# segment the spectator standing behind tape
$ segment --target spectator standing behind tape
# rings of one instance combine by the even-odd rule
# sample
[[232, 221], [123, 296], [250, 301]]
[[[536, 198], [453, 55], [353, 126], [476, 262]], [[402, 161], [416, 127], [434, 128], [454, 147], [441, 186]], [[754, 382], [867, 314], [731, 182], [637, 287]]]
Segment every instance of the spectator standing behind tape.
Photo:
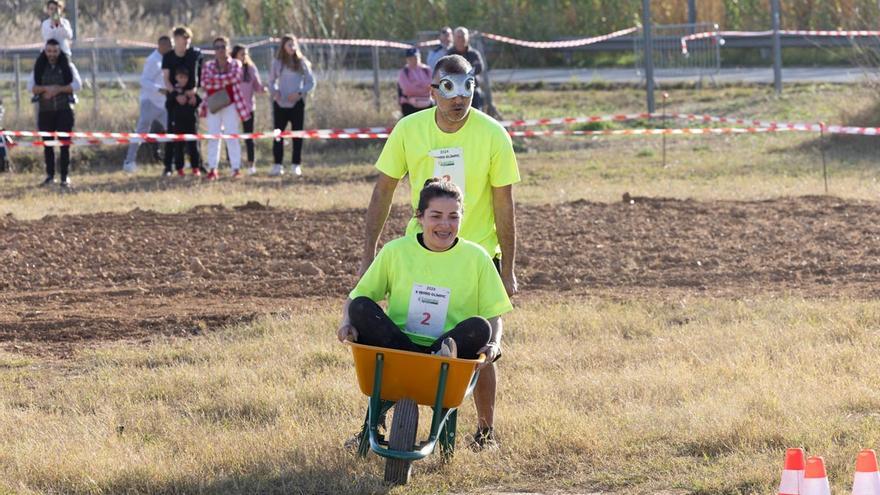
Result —
[[[190, 76], [185, 91], [186, 96], [191, 99], [196, 96], [196, 88], [200, 87], [199, 80], [202, 69], [203, 56], [199, 48], [191, 46], [192, 32], [188, 27], [179, 26], [175, 28], [172, 33], [174, 48], [162, 57], [162, 70], [166, 92], [170, 93], [174, 91], [175, 72], [178, 67], [185, 67]], [[163, 175], [167, 177], [172, 175], [172, 165], [174, 153], [172, 143], [166, 143], [164, 162], [165, 168]], [[201, 168], [193, 168], [193, 175], [201, 176]]]
[[73, 33], [72, 28], [68, 20], [63, 17], [64, 4], [63, 0], [49, 0], [46, 4], [46, 10], [49, 17], [42, 22], [41, 31], [44, 44], [52, 38], [57, 41], [62, 51], [70, 58], [72, 54], [71, 47], [71, 42], [73, 38]]
[[[178, 134], [196, 134], [198, 130], [198, 114], [202, 100], [198, 95], [192, 96], [187, 95], [185, 89], [191, 77], [186, 68], [182, 66], [175, 71], [175, 91], [167, 94], [165, 106], [167, 112], [169, 125], [168, 129], [169, 133]], [[185, 170], [184, 151], [188, 152], [193, 173], [197, 176], [201, 167], [198, 141], [173, 141], [172, 145], [174, 162], [178, 177], [185, 177]]]
[[[229, 55], [229, 40], [225, 37], [218, 37], [213, 40], [214, 59], [204, 64], [200, 85], [207, 91], [207, 97], [201, 105], [200, 115], [206, 118], [208, 134], [239, 134], [241, 122], [250, 119], [250, 111], [241, 94], [240, 85], [242, 78], [242, 63]], [[241, 144], [239, 139], [224, 139], [232, 170], [232, 178], [241, 177]], [[215, 180], [219, 178], [217, 170], [220, 157], [220, 140], [213, 139], [208, 141], [208, 165], [210, 170], [206, 178], [208, 180]]]
[[[309, 59], [305, 58], [299, 48], [296, 38], [292, 35], [284, 35], [275, 58], [272, 63], [269, 79], [269, 90], [273, 103], [273, 129], [284, 131], [289, 122], [292, 130], [302, 130], [304, 126], [304, 118], [305, 96], [316, 86]], [[276, 139], [273, 144], [274, 166], [269, 175], [276, 176], [283, 175], [283, 139]], [[292, 138], [293, 149], [291, 173], [298, 176], [302, 174], [301, 159], [303, 140], [299, 138]]]
[[451, 27], [445, 25], [439, 32], [439, 38], [440, 44], [429, 52], [426, 59], [427, 65], [432, 71], [435, 67], [438, 60], [447, 54], [452, 47], [452, 37], [453, 35]]
[[473, 96], [472, 107], [482, 110], [484, 101], [482, 89], [483, 81], [481, 75], [485, 68], [485, 64], [484, 59], [481, 53], [469, 45], [469, 32], [467, 28], [463, 27], [459, 27], [454, 30], [453, 44], [452, 48], [448, 51], [448, 55], [459, 55], [463, 57], [470, 63], [473, 68], [477, 86]]
[[[43, 132], [72, 132], [75, 122], [73, 107], [75, 103], [75, 93], [81, 89], [82, 83], [77, 69], [62, 50], [58, 41], [49, 39], [44, 49], [35, 62], [33, 71], [27, 85], [28, 90], [38, 97], [38, 129]], [[70, 188], [69, 173], [70, 157], [68, 144], [60, 146], [60, 168], [61, 180], [60, 185], [63, 190]], [[44, 146], [44, 153], [47, 177], [40, 186], [47, 186], [55, 183], [55, 146]], [[60, 139], [69, 141], [69, 137]]]
[[[141, 134], [150, 132], [154, 123], [158, 123], [162, 129], [168, 129], [169, 118], [165, 107], [166, 98], [162, 91], [165, 90], [164, 77], [162, 70], [162, 62], [164, 55], [172, 50], [171, 39], [167, 36], [161, 36], [158, 40], [156, 49], [146, 59], [140, 80], [139, 118], [135, 129], [136, 133]], [[123, 171], [133, 173], [137, 170], [136, 157], [140, 143], [130, 143], [123, 166]]]
[[[242, 81], [239, 87], [243, 99], [250, 111], [251, 115], [248, 120], [243, 121], [243, 131], [246, 133], [254, 133], [255, 115], [256, 107], [254, 97], [255, 93], [265, 93], [266, 90], [261, 81], [259, 72], [249, 54], [247, 47], [240, 45], [235, 45], [232, 50], [232, 58], [238, 60], [242, 63], [243, 69]], [[255, 153], [254, 139], [245, 139], [248, 168], [248, 173], [252, 175], [256, 174]]]
[[[0, 172], [6, 172], [10, 171], [7, 149], [7, 139], [5, 135], [0, 134]], [[2, 97], [0, 97], [0, 131], [4, 130], [2, 123], [5, 112], [5, 108], [3, 104]]]
[[407, 48], [405, 52], [406, 60], [406, 66], [399, 71], [398, 82], [399, 102], [401, 107], [401, 111], [404, 117], [421, 110], [432, 106], [431, 91], [432, 76], [431, 69], [426, 65], [421, 63], [418, 48]]

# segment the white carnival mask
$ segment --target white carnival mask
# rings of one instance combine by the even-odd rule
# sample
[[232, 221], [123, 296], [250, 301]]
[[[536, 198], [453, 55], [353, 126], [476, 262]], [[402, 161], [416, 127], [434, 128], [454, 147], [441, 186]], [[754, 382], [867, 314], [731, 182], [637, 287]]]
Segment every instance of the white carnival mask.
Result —
[[473, 96], [476, 84], [475, 78], [473, 71], [463, 74], [448, 74], [442, 71], [439, 74], [440, 78], [438, 83], [430, 85], [437, 89], [441, 97], [445, 99], [451, 99], [457, 96], [468, 98]]

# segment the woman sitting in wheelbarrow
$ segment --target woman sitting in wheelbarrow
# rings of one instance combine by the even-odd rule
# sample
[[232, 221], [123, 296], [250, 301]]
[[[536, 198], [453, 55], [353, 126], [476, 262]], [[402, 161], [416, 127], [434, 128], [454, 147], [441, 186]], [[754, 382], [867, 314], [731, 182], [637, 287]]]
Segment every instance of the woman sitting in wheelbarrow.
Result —
[[[344, 316], [337, 335], [340, 341], [353, 341], [366, 345], [470, 359], [475, 359], [482, 353], [486, 354], [486, 364], [500, 357], [500, 342], [502, 331], [501, 315], [513, 309], [493, 261], [484, 249], [477, 244], [457, 237], [462, 216], [462, 193], [454, 183], [445, 179], [435, 178], [427, 180], [421, 192], [416, 216], [424, 232], [392, 240], [384, 246], [349, 296], [344, 307]], [[387, 314], [377, 303], [386, 299], [388, 308]]]

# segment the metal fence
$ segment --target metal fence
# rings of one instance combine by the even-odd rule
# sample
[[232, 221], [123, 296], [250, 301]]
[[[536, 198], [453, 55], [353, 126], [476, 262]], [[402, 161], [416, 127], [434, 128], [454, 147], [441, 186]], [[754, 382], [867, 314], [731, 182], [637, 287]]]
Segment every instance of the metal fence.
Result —
[[[705, 78], [712, 78], [721, 71], [721, 51], [722, 39], [718, 33], [718, 24], [706, 23], [691, 24], [653, 25], [653, 49], [651, 54], [655, 77], [674, 76], [689, 76], [697, 78], [701, 84]], [[637, 73], [644, 78], [645, 72], [646, 53], [643, 30], [640, 28], [633, 40], [633, 48]], [[682, 49], [682, 37], [702, 32], [715, 32], [713, 36], [689, 41], [686, 54]]]

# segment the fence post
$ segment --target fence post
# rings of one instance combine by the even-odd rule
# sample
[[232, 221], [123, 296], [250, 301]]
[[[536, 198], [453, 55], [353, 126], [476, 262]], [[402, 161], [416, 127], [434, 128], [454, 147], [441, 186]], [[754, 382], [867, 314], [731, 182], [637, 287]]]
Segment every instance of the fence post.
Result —
[[97, 77], [98, 65], [98, 55], [97, 48], [93, 45], [91, 52], [91, 77], [93, 101], [93, 119], [97, 119], [99, 112], [99, 102]]
[[377, 113], [381, 113], [381, 98], [379, 76], [379, 46], [372, 46], [373, 84], [375, 105]]
[[20, 118], [21, 106], [21, 58], [20, 54], [14, 54], [14, 97], [16, 113], [16, 118]]
[[697, 21], [697, 15], [696, 0], [688, 0], [688, 22], [691, 26], [689, 28], [691, 34], [695, 33], [696, 29], [695, 25]]
[[771, 0], [773, 39], [774, 73], [774, 87], [777, 95], [782, 94], [782, 57], [781, 46], [780, 23], [780, 4], [779, 0]]
[[653, 48], [653, 40], [650, 5], [650, 0], [643, 0], [642, 19], [644, 38], [644, 59], [646, 83], [647, 103], [647, 108], [649, 113], [655, 113], [654, 85]]

